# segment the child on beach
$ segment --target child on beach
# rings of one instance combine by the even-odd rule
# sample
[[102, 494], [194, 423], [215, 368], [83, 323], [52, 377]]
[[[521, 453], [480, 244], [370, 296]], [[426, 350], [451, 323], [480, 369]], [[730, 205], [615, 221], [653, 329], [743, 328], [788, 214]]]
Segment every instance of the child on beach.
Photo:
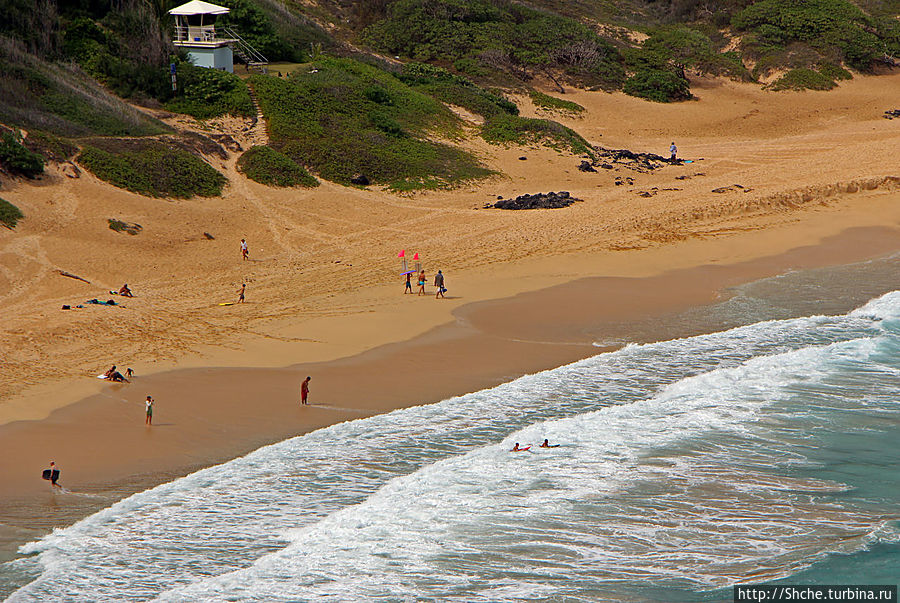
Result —
[[149, 395], [148, 395], [145, 402], [146, 410], [145, 425], [152, 425], [153, 407], [154, 399]]
[[249, 256], [249, 252], [248, 247], [246, 240], [242, 238], [240, 246], [241, 246], [242, 259], [244, 260], [248, 260]]
[[245, 295], [246, 283], [242, 284], [242, 285], [240, 290], [238, 290], [239, 296], [238, 303], [244, 303], [245, 299]]

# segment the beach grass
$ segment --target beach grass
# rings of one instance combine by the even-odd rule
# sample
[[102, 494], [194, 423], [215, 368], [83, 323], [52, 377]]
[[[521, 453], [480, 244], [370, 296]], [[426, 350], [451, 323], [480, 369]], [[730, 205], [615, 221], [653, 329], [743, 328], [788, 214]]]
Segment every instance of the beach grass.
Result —
[[4, 199], [0, 198], [0, 224], [12, 230], [16, 227], [18, 221], [25, 217], [24, 215], [18, 207], [9, 202]]

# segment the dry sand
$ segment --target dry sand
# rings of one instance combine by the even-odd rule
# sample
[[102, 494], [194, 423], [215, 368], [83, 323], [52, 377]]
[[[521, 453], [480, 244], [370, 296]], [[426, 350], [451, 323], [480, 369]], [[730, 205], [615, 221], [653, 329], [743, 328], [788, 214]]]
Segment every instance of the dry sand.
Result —
[[[473, 140], [468, 144], [507, 176], [448, 192], [432, 192], [403, 197], [327, 184], [311, 191], [270, 189], [241, 178], [234, 170], [235, 157], [211, 161], [231, 179], [223, 198], [180, 201], [149, 199], [110, 187], [86, 173], [71, 179], [55, 168], [42, 181], [6, 183], [0, 193], [28, 216], [15, 231], [0, 230], [0, 455], [0, 508], [10, 509], [0, 522], [27, 529], [7, 537], [14, 542], [87, 511], [118, 496], [313, 428], [406, 405], [435, 401], [598, 352], [583, 335], [584, 327], [711, 302], [723, 287], [796, 267], [836, 264], [900, 250], [900, 121], [880, 118], [897, 104], [900, 75], [857, 78], [832, 92], [773, 93], [733, 82], [700, 82], [696, 101], [672, 105], [648, 103], [619, 94], [573, 92], [565, 96], [587, 107], [585, 118], [559, 118], [601, 146], [664, 153], [673, 138], [691, 165], [667, 167], [649, 174], [619, 171], [578, 172], [579, 159], [546, 149], [498, 148]], [[398, 250], [419, 251], [430, 279], [439, 267], [447, 276], [448, 300], [402, 295]], [[564, 189], [585, 201], [562, 210], [511, 212], [482, 209], [495, 197]], [[36, 474], [52, 457], [63, 465], [66, 486], [106, 496], [79, 506], [52, 499]], [[126, 281], [137, 294], [117, 308], [95, 307], [62, 312], [60, 306], [106, 297]], [[109, 385], [92, 377], [114, 364], [135, 367], [139, 377], [132, 385]], [[313, 374], [311, 408], [296, 406], [296, 390], [305, 373]], [[110, 231], [108, 217], [139, 223], [145, 230], [135, 237]], [[149, 392], [157, 398], [156, 427], [144, 428], [142, 400]], [[241, 282], [248, 283], [247, 304], [219, 307], [218, 302], [234, 300]], [[240, 238], [250, 243], [251, 261], [240, 261]], [[614, 186], [615, 176], [634, 178], [634, 185]], [[61, 276], [59, 270], [81, 276], [91, 284]], [[234, 123], [222, 120], [221, 128], [239, 133]]]

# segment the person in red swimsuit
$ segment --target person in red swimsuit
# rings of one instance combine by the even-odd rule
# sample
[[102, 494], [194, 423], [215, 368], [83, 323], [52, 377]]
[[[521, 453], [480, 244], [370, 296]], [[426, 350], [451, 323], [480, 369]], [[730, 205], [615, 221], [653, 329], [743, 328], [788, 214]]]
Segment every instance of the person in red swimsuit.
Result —
[[308, 405], [309, 386], [309, 382], [312, 378], [309, 376], [301, 383], [301, 405]]

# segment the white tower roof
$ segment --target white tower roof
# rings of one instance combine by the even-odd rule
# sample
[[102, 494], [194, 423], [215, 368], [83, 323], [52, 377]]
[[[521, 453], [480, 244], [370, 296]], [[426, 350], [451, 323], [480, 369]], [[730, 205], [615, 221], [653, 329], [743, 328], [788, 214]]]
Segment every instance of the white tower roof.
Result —
[[229, 8], [216, 5], [200, 0], [191, 0], [190, 2], [172, 9], [167, 12], [172, 15], [214, 15], [225, 14], [231, 11]]

